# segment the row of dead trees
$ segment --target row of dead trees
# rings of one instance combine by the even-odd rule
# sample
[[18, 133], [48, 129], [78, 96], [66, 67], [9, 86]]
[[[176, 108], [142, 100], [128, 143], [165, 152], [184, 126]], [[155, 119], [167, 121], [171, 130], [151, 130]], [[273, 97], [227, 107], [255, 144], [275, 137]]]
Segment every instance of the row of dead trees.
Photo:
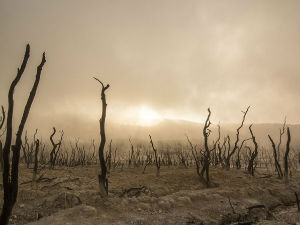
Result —
[[[128, 152], [128, 158], [117, 154], [117, 147], [114, 148], [111, 139], [104, 156], [108, 172], [112, 169], [117, 168], [129, 167], [136, 168], [143, 167], [143, 174], [148, 166], [156, 166], [158, 175], [161, 166], [182, 166], [185, 168], [198, 165], [197, 172], [204, 161], [203, 160], [208, 151], [201, 151], [201, 145], [192, 146], [191, 141], [187, 138], [190, 151], [187, 147], [181, 143], [174, 143], [173, 145], [160, 143], [156, 148], [150, 135], [150, 140], [149, 147], [143, 144], [134, 145], [131, 138], [129, 140], [130, 148]], [[54, 140], [56, 132], [54, 127], [50, 137], [50, 144], [45, 151], [46, 145], [36, 138], [38, 130], [35, 130], [31, 144], [26, 131], [22, 145], [22, 150], [20, 160], [26, 164], [27, 168], [31, 167], [36, 168], [40, 163], [40, 169], [47, 168], [54, 169], [55, 166], [67, 166], [67, 167], [92, 165], [97, 164], [95, 141], [93, 139], [87, 149], [85, 145], [79, 143], [79, 139], [75, 139], [75, 144], [70, 143], [68, 148], [63, 142], [63, 131], [59, 132], [57, 144]], [[210, 165], [215, 167], [218, 166], [228, 169], [228, 164], [225, 164], [226, 158], [229, 162], [229, 167], [234, 167], [238, 169], [244, 168], [248, 170], [250, 174], [254, 174], [255, 167], [257, 166], [257, 160], [263, 161], [257, 157], [258, 153], [257, 148], [253, 144], [254, 150], [244, 143], [246, 143], [251, 140], [255, 140], [251, 127], [248, 128], [252, 137], [243, 140], [233, 156], [228, 160], [229, 155], [228, 150], [230, 137], [226, 136], [222, 142], [220, 142], [220, 127], [218, 124], [218, 136], [216, 141], [213, 141], [210, 151]], [[279, 148], [277, 145], [275, 154], [278, 163], [280, 152], [277, 154]], [[280, 166], [275, 169], [279, 172], [279, 176], [284, 177]], [[205, 169], [203, 168], [201, 175], [205, 173]], [[266, 150], [259, 151], [263, 154]]]
[[[186, 168], [193, 166], [202, 165], [204, 157], [207, 151], [201, 150], [201, 145], [192, 146], [188, 136], [187, 138], [189, 147], [181, 143], [168, 144], [160, 142], [156, 147], [151, 136], [148, 148], [146, 144], [139, 144], [135, 145], [131, 139], [129, 139], [130, 148], [128, 152], [128, 157], [117, 152], [117, 147], [113, 147], [112, 140], [110, 141], [104, 156], [108, 172], [112, 169], [128, 167], [135, 168], [143, 167], [143, 174], [148, 166], [153, 166], [158, 168], [158, 175], [160, 166], [182, 166]], [[66, 167], [93, 165], [97, 164], [96, 149], [94, 139], [87, 147], [83, 144], [79, 144], [79, 139], [76, 139], [74, 146], [71, 142], [67, 147], [63, 142], [63, 130], [57, 138], [57, 144], [53, 139], [56, 131], [54, 127], [53, 132], [50, 136], [50, 141], [51, 145], [45, 150], [46, 145], [41, 141], [36, 139], [37, 129], [34, 133], [32, 142], [30, 144], [26, 131], [22, 147], [23, 150], [21, 155], [20, 160], [26, 164], [27, 168], [40, 164], [40, 169], [47, 168], [54, 169], [55, 166], [68, 166]], [[270, 154], [266, 154], [267, 150], [262, 148], [259, 153], [266, 156], [258, 157], [258, 146], [253, 143], [253, 148], [245, 143], [256, 139], [250, 126], [249, 129], [250, 138], [243, 139], [236, 151], [229, 161], [229, 168], [234, 167], [238, 169], [244, 168], [248, 170], [250, 174], [254, 174], [254, 171], [258, 163], [264, 161], [268, 161], [274, 163]], [[229, 155], [228, 150], [230, 137], [226, 136], [222, 142], [220, 142], [220, 127], [218, 124], [218, 136], [216, 141], [213, 141], [210, 151], [210, 165], [216, 167], [220, 167], [228, 169], [228, 164], [224, 164]], [[281, 161], [277, 153], [277, 161]], [[276, 167], [276, 171], [282, 171]], [[39, 147], [35, 144], [39, 142]]]

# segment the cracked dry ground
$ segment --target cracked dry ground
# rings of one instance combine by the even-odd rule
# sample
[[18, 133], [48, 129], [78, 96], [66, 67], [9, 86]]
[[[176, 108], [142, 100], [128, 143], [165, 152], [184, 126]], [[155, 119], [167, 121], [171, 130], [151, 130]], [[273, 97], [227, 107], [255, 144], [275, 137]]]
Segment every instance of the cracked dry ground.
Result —
[[[194, 168], [161, 168], [160, 177], [156, 177], [155, 168], [147, 168], [146, 174], [142, 174], [142, 168], [128, 169], [114, 169], [109, 175], [109, 195], [105, 200], [100, 197], [97, 190], [97, 172], [98, 166], [91, 166], [68, 168], [57, 168], [53, 170], [43, 170], [40, 175], [44, 174], [37, 184], [31, 184], [32, 171], [21, 165], [20, 184], [18, 199], [13, 211], [10, 224], [125, 224], [205, 224], [265, 224], [299, 224], [299, 214], [296, 204], [295, 192], [299, 192], [299, 171], [295, 172], [289, 183], [285, 184], [283, 180], [277, 179], [275, 173], [271, 177], [261, 171], [257, 171], [256, 176], [252, 177], [246, 174], [244, 170], [232, 169], [228, 171], [218, 168], [212, 169], [211, 176], [215, 187], [207, 188], [200, 183]], [[1, 185], [1, 202], [3, 195], [3, 190]]]

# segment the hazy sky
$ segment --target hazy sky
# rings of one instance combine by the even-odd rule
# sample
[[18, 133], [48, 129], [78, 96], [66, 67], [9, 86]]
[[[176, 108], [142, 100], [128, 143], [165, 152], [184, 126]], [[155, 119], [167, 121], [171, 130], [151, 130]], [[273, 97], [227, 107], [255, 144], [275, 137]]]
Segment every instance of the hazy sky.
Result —
[[241, 110], [251, 105], [248, 122], [282, 122], [286, 114], [288, 123], [299, 123], [299, 98], [300, 94], [299, 67], [300, 60], [299, 53], [299, 0], [265, 0], [187, 1], [141, 0], [99, 1], [51, 0], [47, 1], [35, 0], [0, 0], [0, 103], [7, 107], [7, 94], [9, 86], [23, 57], [26, 43], [31, 43], [31, 54], [26, 71], [16, 91], [16, 110], [19, 115], [34, 79], [36, 66], [40, 63], [42, 52], [46, 51], [47, 62], [44, 67], [40, 84], [30, 117], [54, 125], [58, 119], [68, 122], [72, 118], [98, 121], [100, 109], [100, 85], [90, 77], [96, 76], [112, 87], [107, 91], [108, 113], [108, 120], [117, 122], [148, 125], [160, 119], [181, 119], [195, 121], [203, 121], [207, 114], [206, 107], [212, 107], [212, 121], [231, 122], [239, 122], [241, 118]]

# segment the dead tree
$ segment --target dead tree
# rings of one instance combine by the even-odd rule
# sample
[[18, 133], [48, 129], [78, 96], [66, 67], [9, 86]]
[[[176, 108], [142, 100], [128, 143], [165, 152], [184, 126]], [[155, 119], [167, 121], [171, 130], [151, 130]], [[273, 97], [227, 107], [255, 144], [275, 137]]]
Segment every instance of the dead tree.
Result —
[[254, 146], [254, 152], [251, 152], [250, 158], [248, 166], [248, 173], [252, 175], [253, 177], [254, 175], [254, 169], [255, 171], [254, 165], [254, 161], [256, 158], [258, 154], [258, 145], [256, 141], [255, 137], [251, 128], [252, 128], [252, 123], [249, 127], [249, 129], [252, 139]]
[[[290, 143], [291, 139], [290, 130], [288, 126], [287, 129], [287, 136], [286, 151], [284, 155], [283, 164], [284, 162], [284, 173], [282, 172], [281, 165], [280, 165], [276, 149], [275, 144], [273, 140], [269, 134], [268, 136], [270, 141], [272, 145], [273, 150], [273, 154], [275, 163], [275, 168], [278, 174], [278, 177], [281, 178], [285, 177], [285, 181], [288, 181], [289, 169], [288, 161], [288, 157], [290, 150]], [[280, 130], [280, 143], [281, 141], [281, 137], [284, 131]], [[280, 147], [276, 148], [279, 149], [279, 148]], [[279, 144], [278, 146], [280, 146]]]
[[[286, 117], [285, 119], [282, 128], [282, 130], [280, 127], [279, 134], [279, 142], [276, 149], [275, 143], [270, 135], [268, 135], [268, 137], [271, 143], [273, 151], [273, 155], [274, 159], [275, 169], [280, 179], [283, 178], [284, 174], [283, 175], [282, 169], [280, 163], [280, 146], [282, 142], [282, 137], [285, 132], [286, 122]], [[289, 133], [288, 136], [289, 138]]]
[[[2, 133], [0, 136], [0, 170], [3, 171], [3, 145], [1, 139]], [[5, 111], [3, 106], [1, 106], [2, 112], [2, 116], [0, 118], [0, 133], [2, 129], [4, 124], [5, 118]]]
[[203, 154], [200, 149], [199, 153], [202, 155], [200, 157], [196, 149], [197, 146], [192, 144], [192, 143], [187, 135], [186, 136], [187, 140], [191, 148], [192, 154], [193, 157], [195, 162], [197, 175], [200, 177], [201, 176], [200, 173], [200, 169], [201, 161], [203, 161]]
[[281, 151], [280, 153], [280, 148], [282, 141], [282, 137], [285, 132], [286, 128], [286, 118], [285, 116], [284, 122], [282, 126], [283, 127], [279, 129], [279, 142], [277, 146], [277, 154], [278, 160], [279, 162], [281, 157], [280, 156]]
[[[18, 70], [17, 74], [15, 78], [12, 82], [9, 89], [8, 96], [8, 110], [7, 114], [6, 127], [6, 135], [5, 144], [3, 150], [3, 164], [4, 162], [3, 177], [4, 199], [0, 220], [0, 224], [7, 225], [13, 207], [16, 201], [18, 192], [18, 185], [19, 165], [20, 151], [22, 143], [22, 135], [26, 121], [28, 117], [39, 83], [42, 69], [46, 61], [45, 57], [45, 53], [43, 53], [42, 60], [40, 64], [37, 68], [36, 78], [25, 106], [16, 136], [15, 143], [16, 144], [12, 145], [12, 129], [14, 102], [14, 92], [15, 88], [20, 80], [25, 69], [30, 55], [30, 48], [29, 43], [26, 47], [25, 53], [21, 67]], [[10, 157], [11, 147], [13, 155], [12, 154], [11, 165], [10, 162]]]
[[53, 132], [50, 136], [50, 140], [52, 145], [52, 149], [50, 153], [50, 159], [49, 163], [50, 165], [50, 169], [54, 169], [55, 165], [59, 150], [60, 150], [61, 146], [64, 133], [64, 132], [62, 129], [60, 139], [58, 143], [55, 143], [53, 139], [53, 138], [56, 133], [56, 129], [57, 128], [53, 127]]
[[273, 153], [275, 168], [276, 172], [277, 170], [278, 178], [282, 179], [280, 178], [283, 178], [283, 174], [280, 163], [279, 163], [276, 149], [275, 144], [273, 140], [269, 134], [268, 137], [272, 145]]
[[249, 139], [244, 139], [241, 144], [238, 148], [237, 152], [236, 167], [237, 169], [241, 169], [241, 164], [240, 151], [241, 151], [243, 147], [245, 142], [252, 139], [253, 138], [247, 138]]
[[129, 150], [129, 154], [128, 167], [133, 164], [134, 168], [135, 166], [135, 162], [136, 164], [135, 160], [134, 149], [134, 147], [131, 141], [131, 138], [129, 138], [130, 146], [131, 144], [131, 149]]
[[284, 174], [286, 183], [288, 181], [288, 177], [289, 173], [288, 172], [289, 168], [288, 161], [288, 157], [290, 150], [290, 143], [291, 139], [290, 130], [288, 126], [287, 129], [287, 136], [286, 151], [284, 157], [284, 170], [285, 168]]
[[27, 131], [25, 131], [25, 135], [24, 139], [25, 143], [20, 147], [22, 147], [24, 160], [26, 164], [27, 168], [29, 168], [31, 163], [32, 163], [34, 155], [36, 140], [36, 135], [38, 131], [38, 129], [36, 129], [33, 138], [33, 142], [29, 145], [27, 133]]
[[[191, 148], [192, 154], [193, 157], [196, 165], [196, 170], [197, 174], [200, 178], [201, 182], [205, 184], [208, 187], [212, 186], [211, 185], [210, 176], [209, 172], [211, 160], [211, 152], [216, 150], [217, 144], [218, 144], [220, 139], [220, 134], [218, 137], [216, 142], [214, 142], [213, 147], [214, 148], [210, 149], [208, 143], [208, 138], [211, 133], [211, 131], [209, 128], [211, 124], [210, 120], [211, 112], [209, 107], [208, 110], [208, 115], [204, 125], [203, 131], [204, 141], [204, 152], [200, 149], [198, 153], [195, 145], [194, 147], [192, 143], [186, 134], [186, 137], [188, 142]], [[201, 167], [201, 172], [200, 170]]]
[[[208, 109], [208, 115], [204, 125], [203, 131], [204, 141], [204, 155], [202, 168], [200, 173], [200, 177], [201, 179], [206, 185], [208, 188], [210, 185], [210, 181], [209, 170], [211, 158], [210, 154], [211, 150], [209, 149], [208, 142], [208, 138], [211, 132], [212, 131], [208, 128], [211, 124], [210, 120], [211, 112], [209, 107]], [[204, 172], [206, 177], [205, 179], [204, 174]], [[216, 147], [215, 145], [214, 147]]]
[[96, 151], [95, 141], [93, 138], [91, 141], [91, 146], [93, 150], [93, 152], [91, 158], [90, 159], [92, 165], [94, 162], [97, 163], [97, 159], [95, 155]]
[[102, 88], [101, 91], [102, 110], [102, 114], [99, 122], [100, 124], [100, 137], [101, 137], [99, 149], [99, 160], [100, 162], [101, 172], [98, 176], [99, 186], [100, 195], [104, 197], [108, 195], [108, 180], [106, 174], [107, 176], [107, 169], [105, 160], [104, 155], [104, 150], [106, 141], [105, 128], [106, 110], [107, 106], [106, 99], [105, 91], [111, 86], [108, 83], [105, 87], [104, 85], [99, 79], [94, 77], [94, 79], [100, 83]]
[[221, 154], [222, 148], [220, 144], [221, 133], [220, 128], [220, 122], [218, 125], [218, 137], [214, 145], [213, 154], [213, 165], [216, 166], [220, 163], [219, 158], [221, 157], [219, 157]]
[[[225, 166], [224, 163], [225, 154], [226, 150], [227, 137], [225, 137], [222, 146], [219, 140], [219, 143], [217, 144], [218, 152], [218, 164], [219, 164], [223, 167]], [[221, 150], [224, 148], [224, 151]]]
[[230, 170], [230, 162], [231, 158], [234, 154], [238, 148], [239, 140], [240, 130], [243, 126], [246, 116], [250, 107], [249, 105], [244, 113], [244, 111], [242, 111], [243, 115], [243, 118], [241, 124], [237, 129], [236, 135], [236, 139], [232, 151], [231, 148], [230, 138], [229, 136], [227, 137], [228, 149], [227, 155], [225, 159], [225, 163], [226, 169]]
[[41, 148], [39, 160], [39, 163], [44, 166], [45, 165], [48, 163], [47, 157], [45, 151], [45, 149], [46, 145], [42, 143], [42, 141], [39, 142], [40, 146], [43, 146]]
[[27, 167], [28, 168], [29, 168], [30, 162], [29, 160], [30, 148], [28, 141], [27, 131], [25, 131], [24, 144], [22, 144], [21, 148], [22, 146], [24, 160]]
[[161, 175], [160, 174], [160, 168], [161, 164], [160, 157], [157, 156], [157, 150], [154, 146], [151, 135], [149, 135], [150, 141], [150, 143], [154, 152], [154, 157], [157, 170], [156, 175], [157, 176]]
[[36, 179], [37, 172], [38, 168], [38, 155], [40, 142], [38, 138], [35, 142], [35, 149], [34, 162], [33, 177], [33, 181], [37, 180]]
[[142, 173], [144, 174], [146, 170], [147, 166], [149, 166], [152, 162], [152, 154], [150, 154], [147, 150], [146, 154], [146, 158], [144, 168]]

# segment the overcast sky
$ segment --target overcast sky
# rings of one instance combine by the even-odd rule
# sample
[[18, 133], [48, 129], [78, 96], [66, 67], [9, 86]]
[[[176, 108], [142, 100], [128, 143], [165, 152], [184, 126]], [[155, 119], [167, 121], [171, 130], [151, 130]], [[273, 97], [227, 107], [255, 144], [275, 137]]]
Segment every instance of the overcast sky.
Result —
[[26, 43], [31, 43], [31, 54], [26, 71], [16, 91], [16, 114], [20, 113], [34, 80], [36, 66], [40, 63], [42, 52], [46, 51], [47, 61], [43, 69], [41, 81], [30, 116], [31, 121], [35, 118], [50, 124], [55, 124], [57, 120], [66, 120], [72, 118], [98, 121], [100, 109], [100, 85], [90, 77], [95, 76], [112, 86], [107, 90], [108, 120], [123, 123], [138, 123], [156, 119], [180, 119], [202, 122], [207, 114], [207, 107], [211, 107], [213, 121], [230, 122], [240, 122], [242, 110], [251, 105], [247, 122], [262, 123], [282, 122], [286, 115], [288, 123], [299, 123], [300, 86], [299, 75], [299, 0], [263, 0], [189, 1], [161, 0], [111, 1], [53, 0], [49, 1], [33, 0], [0, 0], [0, 103], [7, 107], [7, 96], [8, 88], [23, 58]]

